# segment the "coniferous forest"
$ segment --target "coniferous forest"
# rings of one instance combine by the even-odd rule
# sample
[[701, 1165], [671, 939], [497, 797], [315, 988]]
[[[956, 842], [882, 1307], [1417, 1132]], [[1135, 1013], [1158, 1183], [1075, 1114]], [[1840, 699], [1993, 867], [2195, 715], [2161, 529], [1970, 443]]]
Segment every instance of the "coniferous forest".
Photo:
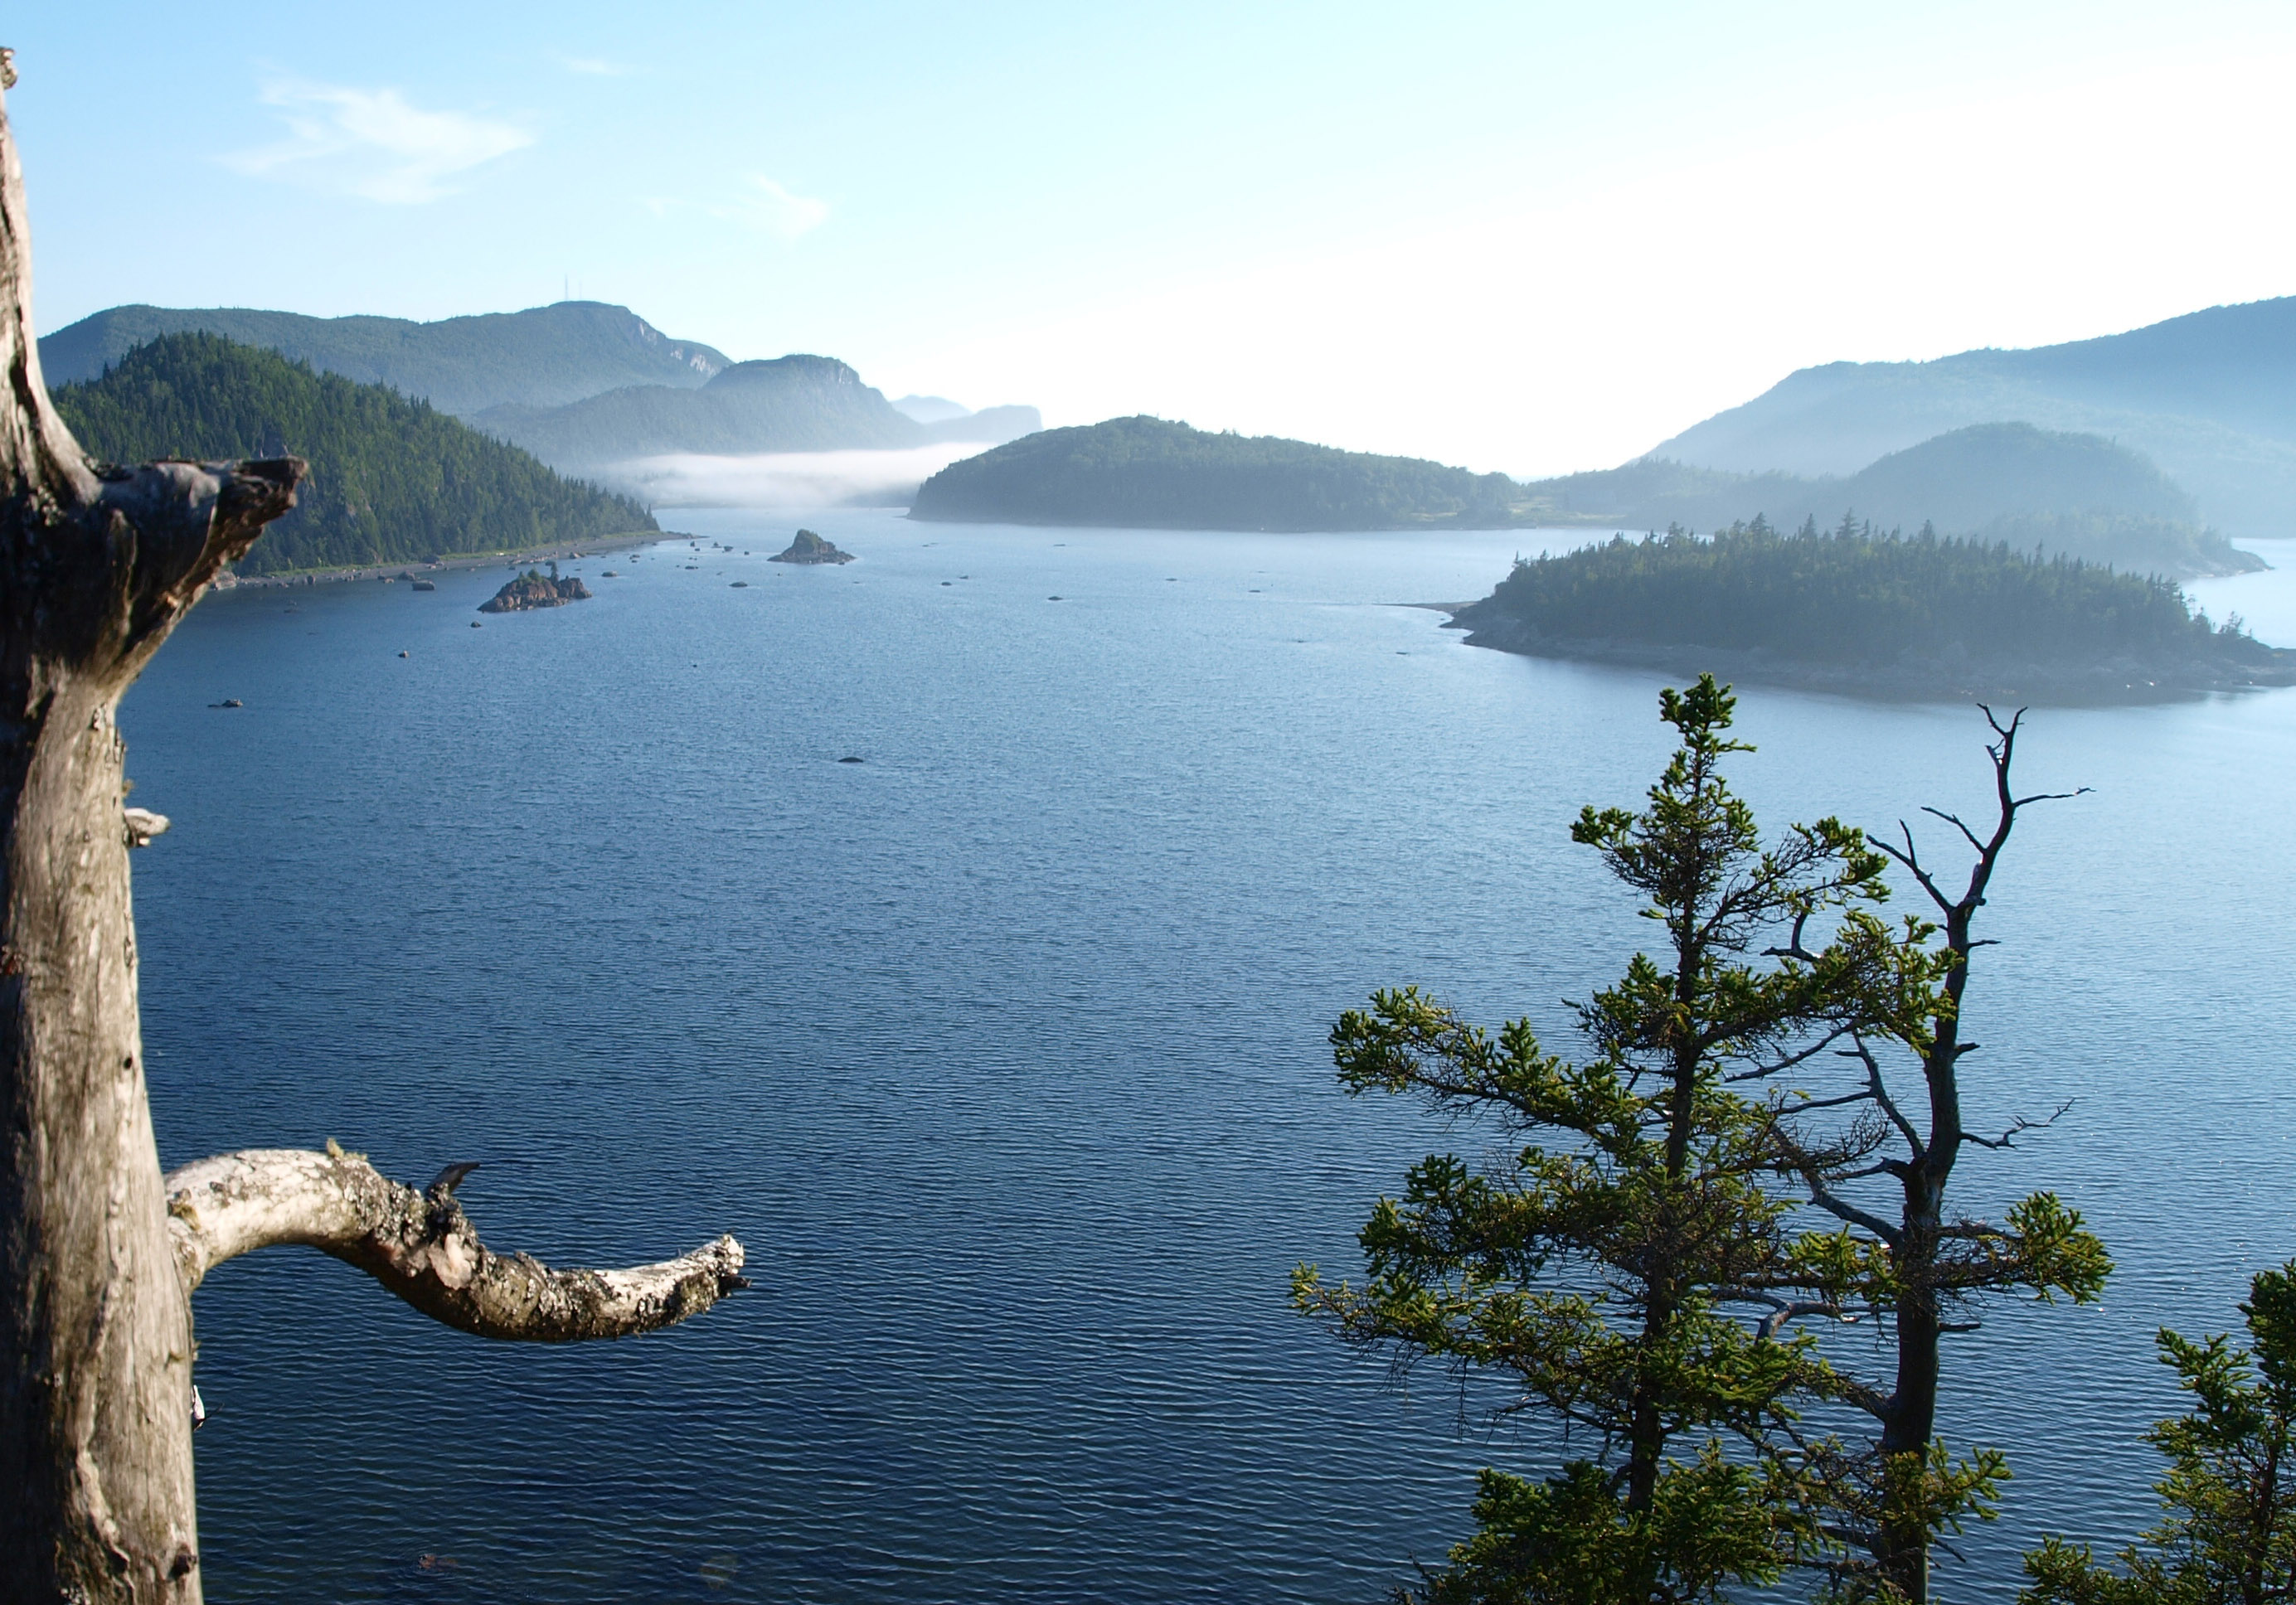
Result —
[[206, 461], [299, 455], [311, 464], [295, 510], [274, 525], [241, 566], [248, 573], [415, 561], [464, 553], [497, 551], [658, 529], [652, 517], [634, 500], [562, 477], [528, 454], [382, 385], [361, 384], [210, 333], [164, 335], [129, 353], [96, 380], [57, 388], [53, 399], [80, 442], [100, 460], [127, 463], [173, 457]]
[[1835, 529], [1821, 532], [1813, 520], [1789, 535], [1759, 518], [1702, 537], [1679, 529], [1519, 561], [1489, 597], [1456, 613], [1485, 645], [1562, 656], [1596, 647], [1694, 646], [1794, 662], [1871, 669], [1921, 665], [2041, 665], [2062, 668], [2128, 663], [2240, 678], [2274, 679], [2288, 671], [2287, 655], [2255, 640], [2232, 618], [2218, 626], [2191, 606], [2178, 584], [2062, 556], [2045, 557], [1978, 540], [1878, 530], [1847, 513]]

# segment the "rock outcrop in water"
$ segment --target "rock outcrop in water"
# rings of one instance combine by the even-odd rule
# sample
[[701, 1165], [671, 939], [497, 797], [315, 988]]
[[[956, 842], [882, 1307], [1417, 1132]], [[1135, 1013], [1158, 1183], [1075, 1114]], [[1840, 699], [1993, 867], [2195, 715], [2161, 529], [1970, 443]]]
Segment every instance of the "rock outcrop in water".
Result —
[[768, 561], [799, 564], [840, 564], [855, 561], [854, 554], [845, 553], [813, 531], [800, 528], [790, 546]]
[[592, 594], [578, 577], [545, 575], [537, 570], [532, 570], [504, 585], [494, 597], [479, 608], [480, 612], [497, 613], [561, 606], [576, 601], [590, 599]]

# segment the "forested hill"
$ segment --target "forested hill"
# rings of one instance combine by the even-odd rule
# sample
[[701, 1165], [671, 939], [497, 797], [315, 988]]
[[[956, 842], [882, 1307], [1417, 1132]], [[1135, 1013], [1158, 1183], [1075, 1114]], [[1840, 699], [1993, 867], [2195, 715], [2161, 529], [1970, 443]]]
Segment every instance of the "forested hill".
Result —
[[1797, 371], [1752, 401], [1716, 414], [1658, 446], [1650, 455], [1730, 471], [1837, 475], [1934, 436], [1976, 423], [2023, 422], [2048, 430], [2102, 434], [2144, 452], [2198, 498], [2200, 518], [2236, 536], [2289, 534], [2296, 499], [2296, 297], [2206, 309], [2128, 332], [2026, 350], [1976, 349], [1925, 362], [1832, 364]]
[[324, 319], [283, 312], [240, 308], [170, 308], [128, 305], [94, 314], [39, 340], [42, 368], [51, 386], [93, 380], [132, 350], [164, 334], [202, 331], [269, 350], [358, 381], [385, 384], [462, 416], [500, 404], [554, 406], [638, 383], [696, 389], [731, 364], [725, 354], [696, 342], [668, 338], [626, 307], [588, 301], [567, 301], [513, 313], [462, 316], [428, 323], [363, 315]]
[[57, 387], [53, 400], [83, 446], [102, 461], [129, 463], [169, 457], [223, 460], [298, 454], [311, 467], [295, 510], [271, 526], [240, 567], [246, 571], [405, 561], [457, 553], [487, 552], [656, 529], [654, 520], [636, 503], [561, 477], [526, 454], [383, 386], [357, 383], [209, 333], [166, 335], [128, 354], [98, 381]]
[[1517, 515], [1524, 487], [1502, 473], [1480, 474], [1419, 459], [1349, 452], [1285, 438], [1211, 433], [1140, 415], [1037, 433], [950, 465], [922, 485], [911, 512], [916, 519], [1083, 526], [1292, 531], [1397, 528], [1433, 522], [1491, 528], [1530, 520]]
[[1759, 520], [1700, 539], [1685, 534], [1611, 541], [1518, 564], [1488, 597], [1455, 613], [1473, 643], [1535, 655], [1607, 659], [1839, 689], [1922, 694], [2148, 697], [2166, 691], [2296, 683], [2296, 652], [2276, 650], [2193, 610], [2174, 581], [2121, 574], [2069, 558], [2039, 559], [2001, 545], [1925, 536], [1907, 539], [1844, 525], [1831, 534], [1782, 535]]

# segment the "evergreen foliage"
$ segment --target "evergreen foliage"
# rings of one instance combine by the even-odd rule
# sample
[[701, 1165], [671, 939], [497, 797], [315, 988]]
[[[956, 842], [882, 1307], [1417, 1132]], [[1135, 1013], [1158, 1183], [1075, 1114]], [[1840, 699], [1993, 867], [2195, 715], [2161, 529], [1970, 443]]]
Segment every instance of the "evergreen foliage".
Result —
[[296, 510], [270, 527], [241, 567], [248, 572], [416, 561], [438, 554], [503, 550], [657, 529], [653, 518], [630, 499], [562, 478], [532, 457], [381, 385], [363, 385], [209, 333], [165, 335], [130, 353], [96, 381], [58, 388], [55, 404], [85, 447], [100, 460], [126, 463], [174, 457], [209, 461], [299, 454], [311, 463]]
[[[1832, 1559], [1827, 1497], [1798, 1416], [1809, 1404], [1843, 1399], [1849, 1384], [1786, 1323], [1837, 1240], [1800, 1231], [1764, 1179], [1779, 1167], [1779, 1102], [1743, 1097], [1733, 1085], [1854, 1028], [1913, 1033], [1937, 1006], [1938, 955], [1877, 918], [1885, 861], [1856, 831], [1827, 818], [1764, 847], [1750, 810], [1722, 779], [1734, 701], [1710, 676], [1660, 701], [1682, 743], [1641, 811], [1586, 809], [1573, 827], [1667, 935], [1662, 958], [1635, 954], [1621, 981], [1576, 1009], [1592, 1055], [1575, 1063], [1544, 1050], [1526, 1019], [1489, 1035], [1411, 987], [1376, 994], [1370, 1011], [1348, 1011], [1331, 1035], [1340, 1078], [1350, 1093], [1415, 1093], [1446, 1117], [1495, 1123], [1513, 1150], [1479, 1169], [1451, 1155], [1431, 1156], [1409, 1171], [1402, 1200], [1381, 1199], [1361, 1234], [1367, 1280], [1332, 1286], [1310, 1265], [1294, 1273], [1294, 1303], [1355, 1342], [1505, 1378], [1520, 1404], [1573, 1429], [1592, 1452], [1538, 1482], [1487, 1470], [1476, 1509], [1480, 1529], [1429, 1582], [1429, 1601], [1689, 1601]], [[1753, 961], [1790, 938], [1797, 954]], [[1831, 933], [1813, 952], [1801, 940], [1813, 929]]]
[[2121, 1550], [2118, 1572], [2097, 1563], [2089, 1548], [2053, 1538], [2025, 1559], [2030, 1584], [2021, 1597], [2024, 1605], [2267, 1605], [2296, 1593], [2296, 1260], [2253, 1278], [2250, 1300], [2241, 1306], [2251, 1347], [2237, 1348], [2221, 1333], [2195, 1343], [2165, 1328], [2157, 1338], [2162, 1363], [2173, 1368], [2192, 1404], [2186, 1414], [2159, 1422], [2146, 1437], [2169, 1462], [2158, 1488], [2165, 1515], [2140, 1545]]
[[1886, 665], [1903, 659], [2095, 662], [2127, 655], [2270, 664], [2274, 654], [2229, 624], [2220, 631], [2191, 609], [2174, 581], [2127, 575], [2065, 557], [2041, 559], [1984, 542], [1881, 532], [1847, 514], [1831, 533], [1819, 533], [1813, 519], [1796, 535], [1782, 535], [1759, 518], [1702, 538], [1679, 530], [1635, 540], [1624, 536], [1565, 554], [1521, 561], [1488, 598], [1460, 616], [1474, 625], [1504, 617], [1544, 639], [1706, 646], [1833, 663]]

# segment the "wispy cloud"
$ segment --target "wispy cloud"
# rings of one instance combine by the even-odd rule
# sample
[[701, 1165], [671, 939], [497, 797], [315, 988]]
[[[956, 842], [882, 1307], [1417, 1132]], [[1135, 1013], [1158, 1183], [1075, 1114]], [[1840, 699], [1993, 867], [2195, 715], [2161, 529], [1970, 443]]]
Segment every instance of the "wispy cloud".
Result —
[[726, 200], [704, 208], [713, 217], [734, 221], [791, 241], [816, 227], [827, 218], [831, 208], [822, 200], [793, 194], [776, 181], [761, 175], [752, 175], [742, 188]]
[[580, 75], [612, 78], [626, 76], [632, 70], [627, 66], [600, 58], [560, 56], [556, 58], [560, 66], [567, 71]]
[[519, 127], [462, 112], [425, 111], [409, 104], [397, 89], [364, 89], [299, 80], [280, 80], [264, 88], [262, 102], [277, 111], [288, 136], [271, 145], [226, 155], [223, 161], [238, 171], [393, 204], [420, 204], [454, 192], [453, 178], [534, 142], [533, 135]]

